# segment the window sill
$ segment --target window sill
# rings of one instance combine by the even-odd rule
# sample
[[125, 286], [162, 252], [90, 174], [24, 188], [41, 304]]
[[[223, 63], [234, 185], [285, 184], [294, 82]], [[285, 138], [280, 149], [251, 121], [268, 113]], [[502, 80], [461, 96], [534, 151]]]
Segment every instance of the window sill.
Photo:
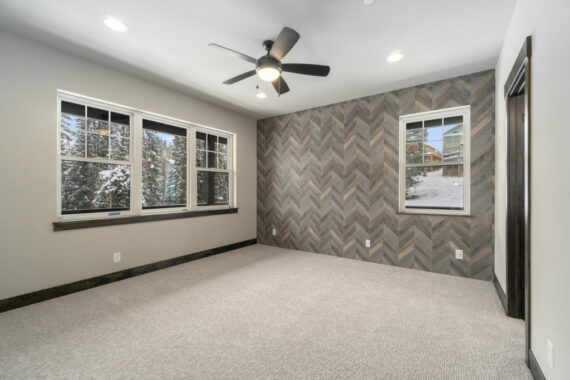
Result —
[[238, 208], [227, 208], [225, 209], [215, 209], [199, 211], [188, 211], [172, 213], [155, 214], [151, 214], [131, 216], [100, 219], [66, 221], [53, 222], [53, 231], [59, 231], [99, 227], [128, 224], [177, 219], [199, 217], [226, 214], [238, 213]]
[[472, 217], [472, 214], [464, 213], [457, 213], [443, 212], [435, 210], [431, 210], [427, 209], [425, 211], [421, 211], [401, 210], [396, 212], [396, 214], [409, 215], [416, 215], [421, 216], [419, 215], [430, 216], [438, 216], [461, 217]]

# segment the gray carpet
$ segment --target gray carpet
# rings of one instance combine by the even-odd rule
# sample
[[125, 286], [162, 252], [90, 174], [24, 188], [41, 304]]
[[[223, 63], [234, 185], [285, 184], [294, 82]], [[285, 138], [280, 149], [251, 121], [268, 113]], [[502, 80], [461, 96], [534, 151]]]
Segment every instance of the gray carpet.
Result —
[[0, 314], [0, 379], [35, 378], [135, 378], [162, 379], [185, 378], [316, 378], [449, 379], [532, 379], [524, 363], [523, 322], [505, 317], [492, 283], [459, 278], [259, 245], [245, 248]]

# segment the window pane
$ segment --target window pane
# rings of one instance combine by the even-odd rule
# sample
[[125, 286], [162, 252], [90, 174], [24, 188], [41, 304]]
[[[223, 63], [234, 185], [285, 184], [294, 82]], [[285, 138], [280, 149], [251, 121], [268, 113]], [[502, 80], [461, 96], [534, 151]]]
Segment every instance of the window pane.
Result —
[[444, 150], [445, 150], [444, 159], [445, 162], [462, 162], [464, 159], [463, 153], [464, 141], [463, 119], [461, 115], [457, 117], [446, 118], [444, 121], [444, 141], [445, 145]]
[[62, 214], [69, 214], [85, 212], [128, 210], [130, 205], [130, 167], [125, 165], [101, 164], [97, 163], [62, 160], [61, 175], [61, 196]]
[[442, 162], [443, 151], [442, 148], [443, 144], [441, 140], [439, 141], [426, 141], [424, 144], [424, 163], [433, 163]]
[[214, 179], [214, 204], [227, 204], [229, 201], [229, 177], [228, 173], [215, 172], [213, 173]]
[[223, 205], [229, 203], [229, 177], [228, 173], [214, 172], [202, 171], [198, 171], [197, 178], [197, 185], [198, 205]]
[[198, 150], [197, 152], [196, 150], [196, 166], [199, 167], [205, 168], [206, 166], [206, 158], [207, 152]]
[[127, 139], [130, 135], [130, 129], [129, 125], [120, 124], [116, 123], [111, 123], [111, 134], [112, 136], [123, 137], [127, 137]]
[[406, 126], [406, 141], [409, 142], [422, 142], [424, 141], [426, 136], [423, 128], [423, 124], [420, 120], [420, 122], [407, 123]]
[[458, 124], [462, 124], [463, 122], [463, 116], [456, 116], [452, 117], [449, 117], [444, 119], [444, 125], [447, 126], [454, 126]]
[[108, 158], [109, 156], [109, 136], [105, 135], [93, 133], [87, 133], [87, 157], [91, 157]]
[[206, 134], [201, 132], [197, 132], [196, 135], [196, 149], [199, 149], [206, 150]]
[[70, 114], [62, 113], [61, 116], [61, 126], [68, 129], [83, 130], [84, 130], [85, 126], [85, 118], [81, 116], [72, 115]]
[[95, 133], [105, 134], [109, 134], [109, 123], [106, 121], [99, 120], [88, 118], [87, 121], [87, 131]]
[[443, 140], [443, 129], [441, 125], [440, 126], [434, 127], [425, 128], [425, 140], [428, 141], [438, 141]]
[[208, 152], [208, 168], [217, 168], [217, 154], [213, 152]]
[[208, 134], [208, 150], [212, 151], [216, 151], [217, 149], [217, 136]]
[[84, 117], [85, 115], [85, 106], [83, 105], [78, 104], [65, 101], [61, 101], [61, 112]]
[[462, 140], [460, 143], [446, 144], [446, 146], [444, 156], [444, 162], [463, 162], [464, 160], [463, 143]]
[[228, 161], [227, 154], [223, 154], [221, 153], [219, 154], [218, 155], [218, 169], [227, 169]]
[[218, 140], [219, 147], [219, 151], [223, 153], [227, 153], [228, 149], [228, 142], [227, 138], [219, 137]]
[[110, 158], [114, 160], [129, 160], [129, 146], [130, 140], [126, 138], [122, 138], [111, 136], [111, 145]]
[[61, 130], [61, 155], [80, 157], [85, 157], [85, 132], [81, 131], [74, 130], [70, 130], [63, 128]]
[[428, 120], [424, 121], [424, 128], [428, 128], [435, 127], [439, 126], [440, 128], [442, 125], [442, 119], [431, 119], [433, 120]]
[[422, 129], [423, 125], [423, 123], [422, 121], [419, 121], [415, 122], [411, 122], [406, 124], [406, 130]]
[[186, 194], [187, 160], [186, 139], [185, 135], [168, 133], [143, 128], [142, 199], [143, 208], [186, 207]]
[[448, 166], [433, 166], [417, 168], [406, 168], [405, 196], [406, 196], [405, 206], [409, 208], [420, 208], [443, 209], [462, 210], [464, 206], [463, 203], [463, 165], [452, 165]]
[[410, 143], [406, 143], [406, 163], [422, 163], [423, 161], [423, 144], [419, 142], [414, 142]]
[[99, 120], [108, 121], [109, 119], [109, 111], [101, 109], [91, 107], [87, 107], [87, 117], [90, 118]]
[[209, 173], [212, 172], [198, 171], [197, 176], [197, 201], [198, 205], [207, 205], [209, 197]]
[[130, 116], [113, 112], [111, 114], [111, 122], [115, 124], [130, 125]]

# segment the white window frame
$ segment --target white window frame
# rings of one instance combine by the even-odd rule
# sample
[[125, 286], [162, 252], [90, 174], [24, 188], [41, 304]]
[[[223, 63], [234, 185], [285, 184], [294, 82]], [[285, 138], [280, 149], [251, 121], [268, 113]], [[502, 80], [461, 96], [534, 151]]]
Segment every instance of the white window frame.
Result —
[[[106, 219], [129, 216], [156, 214], [175, 214], [181, 212], [236, 208], [235, 167], [235, 147], [236, 135], [233, 133], [135, 108], [121, 105], [85, 96], [62, 90], [57, 90], [57, 124], [56, 145], [57, 149], [56, 170], [56, 219], [64, 221], [73, 220]], [[142, 210], [142, 153], [143, 119], [151, 120], [181, 128], [185, 128], [187, 132], [187, 194], [185, 207], [169, 208], [157, 208]], [[98, 158], [65, 157], [61, 155], [61, 101], [66, 101], [129, 115], [131, 121], [129, 139], [129, 162]], [[62, 214], [61, 205], [61, 164], [63, 160], [71, 160], [115, 164], [130, 165], [130, 209], [126, 211], [110, 212], [95, 212], [72, 214]], [[196, 155], [196, 131], [217, 135], [228, 139], [228, 170], [216, 169], [209, 168], [204, 170], [229, 172], [229, 201], [227, 205], [197, 206], [197, 178]]]
[[[444, 109], [405, 115], [401, 116], [399, 120], [399, 212], [403, 213], [418, 214], [459, 215], [465, 216], [470, 215], [470, 171], [471, 149], [470, 106], [461, 106]], [[452, 163], [435, 163], [431, 165], [426, 164], [426, 166], [443, 166], [463, 164], [463, 191], [463, 210], [451, 210], [432, 208], [407, 208], [405, 204], [405, 174], [407, 165], [406, 160], [406, 124], [412, 122], [425, 121], [433, 119], [453, 117], [456, 116], [463, 116], [464, 140], [463, 163], [454, 162]]]
[[[233, 182], [234, 184], [235, 167], [232, 171], [234, 159], [234, 143], [233, 145], [234, 137], [230, 133], [223, 131], [199, 126], [195, 126], [192, 131], [192, 137], [193, 143], [191, 147], [191, 152], [193, 159], [191, 164], [192, 171], [192, 175], [191, 179], [195, 185], [197, 181], [197, 171], [207, 171], [228, 173], [229, 189], [228, 205], [206, 205], [198, 206], [198, 193], [196, 190], [192, 195], [192, 205], [195, 209], [204, 210], [212, 210], [229, 208], [228, 206], [234, 203], [234, 192]], [[213, 168], [201, 168], [196, 166], [196, 132], [201, 132], [218, 136], [219, 137], [223, 137], [228, 139], [228, 153], [227, 151], [228, 163], [228, 170]]]
[[189, 201], [191, 184], [188, 182], [190, 167], [190, 155], [189, 153], [190, 137], [192, 126], [188, 123], [183, 122], [170, 118], [142, 111], [140, 113], [140, 130], [137, 128], [134, 129], [140, 131], [140, 136], [136, 136], [136, 141], [140, 146], [139, 155], [135, 156], [142, 158], [143, 125], [142, 127], [143, 119], [153, 121], [165, 124], [184, 129], [186, 129], [186, 138], [187, 164], [186, 175], [187, 179], [186, 198], [186, 206], [176, 207], [168, 207], [147, 209], [143, 209], [142, 202], [142, 162], [137, 168], [137, 183], [140, 183], [140, 191], [137, 191], [139, 198], [136, 204], [140, 208], [139, 213], [142, 215], [154, 214], [175, 213], [189, 210]]

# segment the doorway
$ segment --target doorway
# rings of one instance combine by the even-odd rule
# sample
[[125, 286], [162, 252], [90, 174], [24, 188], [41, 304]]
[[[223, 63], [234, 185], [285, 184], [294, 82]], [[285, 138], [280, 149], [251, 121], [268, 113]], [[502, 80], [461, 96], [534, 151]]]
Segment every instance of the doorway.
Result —
[[506, 220], [507, 254], [507, 292], [506, 312], [511, 317], [525, 319], [525, 332], [527, 361], [530, 345], [530, 248], [530, 78], [531, 36], [526, 39], [508, 78], [504, 87], [507, 109], [507, 216]]

